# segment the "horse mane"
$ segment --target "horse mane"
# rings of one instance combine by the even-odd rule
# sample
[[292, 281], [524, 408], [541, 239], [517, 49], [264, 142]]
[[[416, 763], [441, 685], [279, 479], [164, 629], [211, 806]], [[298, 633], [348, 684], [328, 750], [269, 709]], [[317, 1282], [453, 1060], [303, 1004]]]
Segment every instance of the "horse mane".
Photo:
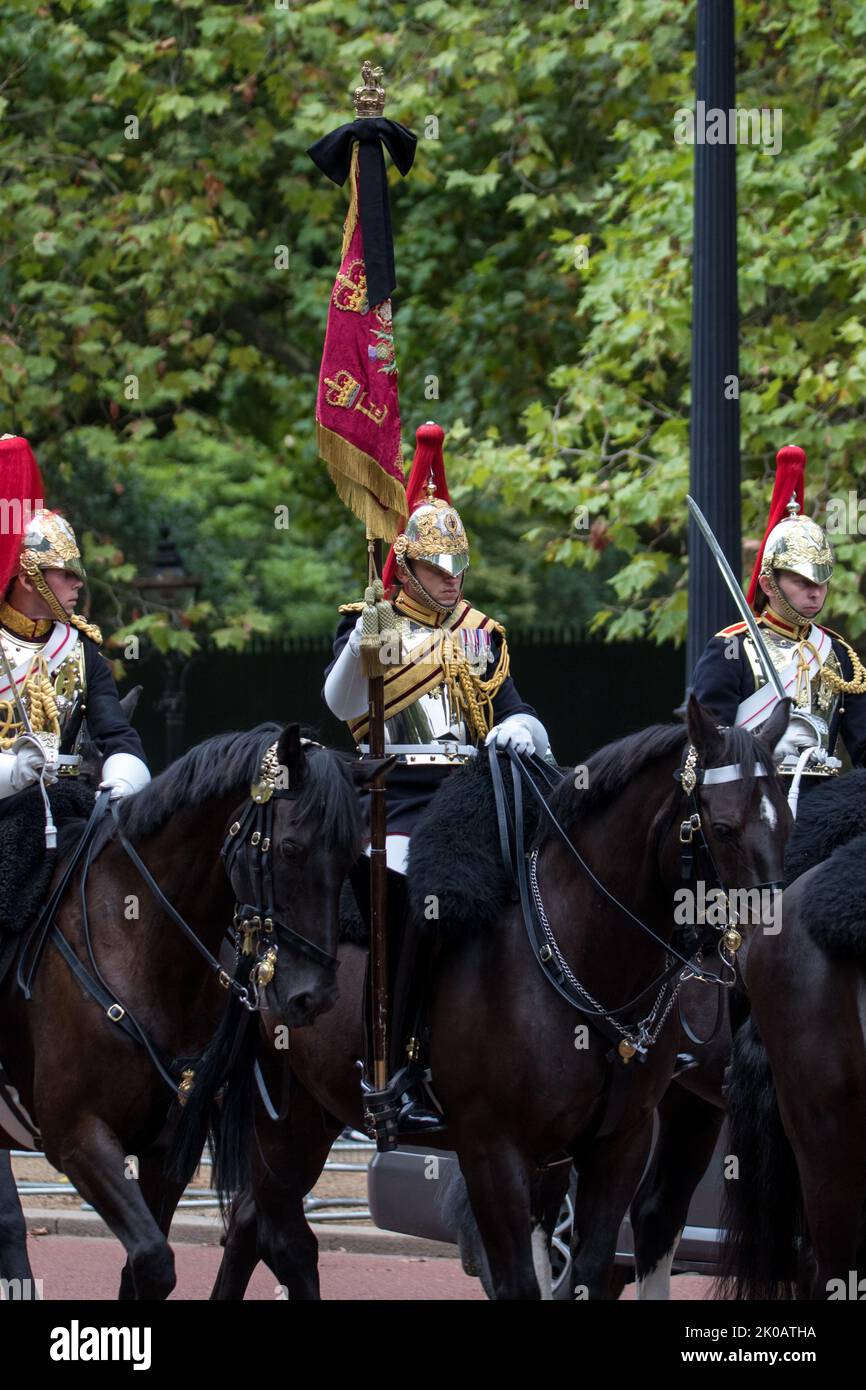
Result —
[[[218, 734], [193, 747], [134, 795], [122, 799], [118, 808], [119, 825], [128, 839], [135, 841], [158, 833], [179, 811], [241, 791], [256, 779], [265, 751], [283, 732], [283, 726], [269, 721], [247, 731]], [[320, 838], [328, 848], [347, 846], [361, 852], [361, 818], [358, 799], [345, 767], [346, 759], [339, 752], [317, 746], [306, 755], [303, 782], [296, 806], [298, 819], [316, 818]], [[112, 834], [113, 824], [110, 818], [101, 826], [101, 833], [94, 847], [94, 856]]]
[[[576, 787], [574, 776], [566, 775], [551, 797], [548, 804], [567, 833], [575, 828], [589, 815], [601, 810], [623, 791], [629, 783], [651, 765], [677, 752], [683, 753], [688, 741], [688, 732], [685, 723], [654, 725], [621, 738], [595, 752], [586, 763], [586, 787]], [[751, 794], [756, 756], [754, 736], [745, 729], [733, 727], [723, 730], [726, 763], [739, 763], [744, 771], [740, 783], [744, 802]], [[545, 819], [537, 842], [541, 847], [554, 832]], [[767, 769], [768, 775], [776, 776], [771, 764]]]
[[280, 735], [283, 726], [275, 723], [265, 723], [247, 731], [215, 735], [189, 750], [138, 792], [121, 800], [119, 806], [119, 823], [127, 837], [134, 840], [156, 834], [179, 811], [196, 806], [209, 799], [227, 796], [255, 778], [265, 751]]
[[[684, 724], [653, 725], [625, 736], [605, 746], [592, 755], [586, 764], [586, 786], [578, 787], [574, 776], [566, 775], [551, 797], [549, 802], [551, 810], [568, 833], [590, 815], [601, 809], [622, 793], [626, 785], [652, 764], [686, 747], [687, 731]], [[553, 832], [545, 819], [538, 843], [543, 845]]]

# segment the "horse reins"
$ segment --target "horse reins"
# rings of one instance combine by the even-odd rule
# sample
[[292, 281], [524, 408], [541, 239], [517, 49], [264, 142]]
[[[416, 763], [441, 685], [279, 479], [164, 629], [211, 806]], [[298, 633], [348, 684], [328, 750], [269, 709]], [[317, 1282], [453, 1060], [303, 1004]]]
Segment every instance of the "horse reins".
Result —
[[[242, 1006], [251, 1012], [261, 1009], [259, 992], [274, 978], [278, 948], [275, 929], [287, 938], [288, 945], [326, 968], [336, 970], [338, 959], [288, 926], [275, 914], [273, 897], [272, 840], [274, 798], [295, 798], [300, 792], [279, 786], [276, 774], [276, 743], [265, 752], [258, 780], [251, 787], [249, 801], [239, 819], [230, 825], [219, 854], [230, 882], [238, 869], [248, 878], [252, 904], [236, 901], [233, 926], [237, 966], [233, 975], [228, 972], [171, 903], [123, 831], [117, 802], [110, 802], [108, 789], [99, 792], [91, 816], [51, 895], [26, 936], [18, 963], [17, 982], [27, 1000], [31, 1000], [34, 981], [47, 939], [51, 939], [83, 987], [104, 1009], [107, 1017], [147, 1050], [156, 1068], [173, 1092], [183, 1091], [152, 1044], [128, 1008], [109, 987], [97, 965], [93, 949], [87, 901], [87, 884], [96, 832], [110, 806], [114, 824], [114, 834], [163, 911], [177, 925], [216, 976], [221, 987], [234, 993]], [[84, 862], [80, 883], [82, 931], [93, 973], [89, 973], [55, 923], [58, 907], [82, 858]], [[247, 984], [241, 983], [241, 964], [248, 955], [254, 957]], [[247, 831], [255, 824], [247, 841]]]
[[[520, 900], [525, 924], [533, 950], [548, 981], [569, 1004], [586, 1017], [616, 1045], [617, 1054], [625, 1063], [656, 1040], [686, 978], [695, 977], [722, 988], [734, 983], [733, 956], [740, 943], [740, 935], [729, 925], [721, 931], [720, 956], [732, 978], [706, 974], [698, 962], [706, 943], [690, 959], [678, 952], [606, 888], [573, 844], [521, 758], [509, 748], [515, 809], [512, 826], [497, 756], [489, 759], [497, 814], [499, 835], [506, 867], [512, 878], [513, 900]], [[661, 946], [672, 963], [633, 999], [610, 1010], [600, 1005], [570, 970], [547, 919], [537, 880], [537, 848], [529, 856], [529, 875], [523, 836], [523, 781], [528, 787], [548, 821], [600, 895]], [[674, 779], [679, 780], [688, 799], [688, 818], [679, 826], [684, 875], [690, 877], [694, 867], [693, 843], [704, 853], [728, 904], [730, 895], [724, 887], [703, 829], [696, 788], [701, 783], [736, 781], [742, 774], [739, 764], [715, 769], [699, 770], [696, 750], [688, 745]], [[633, 1009], [652, 990], [659, 990], [648, 1015], [630, 1030], [615, 1017]], [[666, 999], [670, 982], [683, 966], [680, 979]], [[764, 769], [756, 764], [755, 775], [764, 775]], [[531, 760], [537, 771], [541, 765], [537, 759]], [[511, 831], [515, 835], [512, 854]]]

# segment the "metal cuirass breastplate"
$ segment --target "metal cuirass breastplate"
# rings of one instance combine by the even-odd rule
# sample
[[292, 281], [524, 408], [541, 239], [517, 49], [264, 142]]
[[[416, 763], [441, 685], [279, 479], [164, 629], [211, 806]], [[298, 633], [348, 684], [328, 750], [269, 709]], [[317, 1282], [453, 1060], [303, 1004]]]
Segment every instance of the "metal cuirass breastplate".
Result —
[[[48, 676], [56, 705], [60, 733], [58, 746], [63, 747], [76, 724], [85, 693], [86, 685], [83, 646], [79, 641], [70, 655]], [[14, 669], [36, 657], [42, 649], [42, 643], [20, 640], [4, 630], [1, 638], [10, 666]], [[24, 732], [13, 700], [0, 701], [0, 733], [4, 746], [9, 746], [16, 736]], [[29, 694], [26, 681], [18, 687], [27, 713], [31, 714]], [[79, 737], [75, 737], [74, 742], [79, 743]]]
[[[829, 655], [821, 668], [809, 679], [801, 679], [792, 693], [793, 703], [792, 713], [799, 710], [811, 716], [817, 729], [820, 733], [822, 748], [831, 753], [829, 746], [829, 729], [833, 722], [841, 697], [824, 679], [825, 669], [841, 676], [841, 668], [835, 652], [831, 647]], [[761, 630], [770, 658], [778, 671], [782, 672], [796, 656], [798, 643], [764, 626]], [[756, 690], [765, 684], [764, 674], [750, 639], [746, 637], [744, 645], [754, 676]]]
[[[423, 694], [385, 722], [385, 745], [428, 745], [443, 742], [465, 745], [474, 742], [468, 735], [465, 719], [454, 709], [448, 685], [444, 678], [433, 689]], [[490, 638], [488, 632], [469, 629], [450, 634], [444, 629], [433, 629], [402, 617], [399, 623], [404, 660], [412, 660], [415, 653], [421, 679], [435, 665], [441, 665], [441, 643], [451, 640], [463, 652], [474, 675], [484, 676], [491, 653]]]

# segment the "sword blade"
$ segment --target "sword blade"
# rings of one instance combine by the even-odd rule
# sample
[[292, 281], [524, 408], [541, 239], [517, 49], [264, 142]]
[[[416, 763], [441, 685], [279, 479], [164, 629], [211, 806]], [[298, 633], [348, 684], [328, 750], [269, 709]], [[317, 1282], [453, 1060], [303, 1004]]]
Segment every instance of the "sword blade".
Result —
[[780, 699], [784, 700], [790, 698], [783, 688], [779, 674], [770, 657], [755, 617], [706, 518], [692, 497], [687, 495], [687, 505], [713, 556], [729, 590], [739, 613], [746, 625], [754, 643], [767, 680], [775, 689]]

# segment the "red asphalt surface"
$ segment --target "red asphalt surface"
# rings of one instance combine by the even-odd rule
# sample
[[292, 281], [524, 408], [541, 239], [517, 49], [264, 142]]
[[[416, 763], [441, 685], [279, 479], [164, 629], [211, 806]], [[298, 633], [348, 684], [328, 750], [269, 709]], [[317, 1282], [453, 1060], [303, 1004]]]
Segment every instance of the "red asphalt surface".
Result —
[[[323, 1300], [366, 1301], [485, 1300], [480, 1282], [464, 1275], [458, 1260], [400, 1256], [347, 1254], [323, 1251], [319, 1264]], [[28, 1250], [35, 1278], [43, 1280], [42, 1297], [47, 1301], [67, 1300], [104, 1301], [116, 1299], [125, 1254], [119, 1243], [103, 1237], [28, 1236]], [[219, 1266], [222, 1249], [212, 1245], [179, 1244], [174, 1247], [178, 1283], [171, 1300], [200, 1300], [208, 1298]], [[277, 1302], [282, 1295], [271, 1272], [259, 1264], [248, 1289], [246, 1299]], [[691, 1300], [707, 1298], [711, 1281], [701, 1276], [679, 1276], [673, 1281], [672, 1298]], [[627, 1286], [623, 1299], [634, 1299], [634, 1285]]]

